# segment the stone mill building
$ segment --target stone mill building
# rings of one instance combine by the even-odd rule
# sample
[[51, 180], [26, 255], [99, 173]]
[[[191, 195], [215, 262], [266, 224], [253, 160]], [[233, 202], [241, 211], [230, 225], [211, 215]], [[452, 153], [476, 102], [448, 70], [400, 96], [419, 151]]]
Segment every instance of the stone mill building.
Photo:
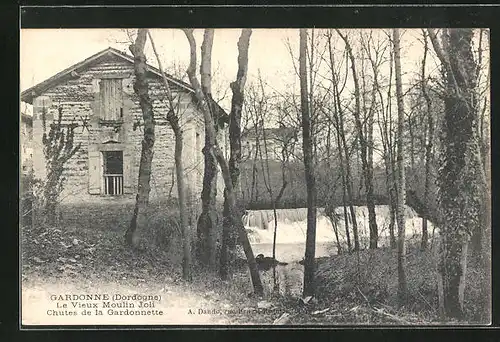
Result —
[[[81, 143], [81, 149], [66, 163], [63, 175], [66, 179], [61, 201], [65, 203], [133, 202], [137, 189], [143, 127], [142, 113], [138, 98], [133, 90], [134, 74], [134, 57], [113, 48], [108, 48], [62, 71], [50, 78], [22, 92], [20, 100], [33, 105], [32, 132], [32, 161], [34, 176], [43, 179], [46, 174], [45, 160], [42, 148], [43, 125], [42, 116], [46, 116], [47, 126], [62, 111], [62, 121], [64, 125], [75, 125], [75, 144]], [[167, 99], [159, 70], [149, 65], [149, 95], [153, 102], [156, 127], [150, 198], [152, 200], [178, 196], [175, 184], [174, 145], [173, 133], [166, 119]], [[203, 117], [196, 104], [192, 86], [168, 75], [169, 86], [175, 96], [184, 136], [184, 167], [190, 194], [199, 199], [203, 178], [203, 162], [204, 130]], [[227, 144], [222, 128], [221, 144], [225, 152]], [[220, 106], [215, 105], [221, 117], [227, 116]]]

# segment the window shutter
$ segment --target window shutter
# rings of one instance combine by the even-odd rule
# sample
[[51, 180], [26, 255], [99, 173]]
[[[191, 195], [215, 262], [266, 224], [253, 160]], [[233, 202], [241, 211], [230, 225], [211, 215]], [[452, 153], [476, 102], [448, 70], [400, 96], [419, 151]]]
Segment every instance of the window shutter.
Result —
[[122, 79], [102, 79], [100, 83], [100, 89], [101, 107], [102, 119], [111, 121], [120, 119], [122, 104]]
[[127, 149], [123, 151], [123, 164], [124, 194], [132, 194], [134, 191], [134, 180], [132, 172], [133, 160], [133, 156], [130, 150]]
[[89, 181], [89, 194], [101, 194], [101, 168], [102, 170], [101, 164], [100, 151], [89, 151], [88, 156], [89, 165], [88, 169]]
[[94, 118], [99, 118], [101, 115], [100, 111], [101, 109], [101, 97], [99, 89], [100, 85], [100, 80], [98, 79], [93, 79], [92, 82], [92, 88], [94, 100], [91, 103], [92, 115], [93, 113]]

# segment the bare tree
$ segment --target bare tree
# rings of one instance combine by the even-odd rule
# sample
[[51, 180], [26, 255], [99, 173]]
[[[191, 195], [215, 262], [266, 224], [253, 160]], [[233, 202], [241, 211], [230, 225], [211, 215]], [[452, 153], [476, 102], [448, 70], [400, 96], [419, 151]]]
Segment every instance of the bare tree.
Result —
[[353, 205], [353, 195], [351, 173], [351, 167], [349, 157], [349, 153], [344, 125], [344, 113], [342, 106], [340, 95], [345, 86], [347, 74], [340, 90], [339, 85], [340, 81], [339, 76], [335, 69], [336, 66], [335, 57], [332, 44], [332, 34], [331, 30], [328, 34], [328, 40], [330, 63], [329, 63], [332, 76], [333, 90], [333, 102], [334, 104], [332, 114], [334, 122], [334, 126], [337, 132], [337, 145], [339, 152], [339, 157], [341, 169], [341, 173], [343, 188], [343, 196], [344, 216], [346, 231], [346, 235], [349, 252], [351, 249], [351, 245], [349, 232], [349, 228], [346, 207], [346, 202], [348, 202], [353, 229], [354, 251], [358, 251], [360, 247], [359, 244], [357, 221]]
[[[196, 42], [193, 33], [193, 29], [183, 29], [190, 46], [190, 63], [187, 72], [191, 85], [194, 89], [197, 100], [204, 118], [206, 133], [207, 134], [206, 141], [209, 148], [208, 152], [213, 153], [221, 169], [225, 187], [226, 197], [228, 202], [229, 216], [231, 219], [231, 224], [238, 230], [239, 240], [243, 246], [249, 268], [255, 295], [263, 295], [263, 288], [253, 252], [243, 222], [236, 209], [236, 200], [232, 183], [229, 167], [220, 148], [217, 143], [217, 136], [212, 109], [209, 104], [210, 98], [207, 92], [202, 91], [202, 86], [196, 76]], [[206, 48], [202, 50], [201, 74], [204, 75], [205, 90], [207, 90], [209, 80], [209, 69], [211, 61], [211, 45], [213, 41], [213, 30], [205, 29], [204, 44]]]
[[398, 112], [397, 137], [397, 168], [398, 172], [397, 183], [397, 212], [398, 234], [398, 246], [397, 250], [398, 258], [398, 295], [399, 301], [402, 306], [406, 304], [408, 295], [406, 275], [405, 227], [405, 176], [404, 151], [403, 136], [404, 114], [404, 103], [402, 87], [401, 72], [400, 41], [400, 36], [399, 29], [393, 29], [394, 60], [395, 68], [396, 93]]
[[387, 81], [387, 95], [384, 97], [381, 81], [380, 69], [384, 60], [385, 51], [388, 45], [381, 43], [374, 47], [373, 55], [371, 44], [364, 45], [369, 58], [373, 73], [373, 86], [378, 96], [378, 103], [377, 118], [381, 139], [387, 190], [389, 201], [390, 222], [389, 223], [389, 243], [391, 248], [396, 248], [395, 228], [396, 222], [396, 178], [393, 136], [393, 132], [392, 113], [391, 109], [393, 69], [393, 51], [389, 48], [389, 73]]
[[[197, 256], [200, 263], [205, 265], [214, 271], [216, 268], [216, 242], [218, 219], [216, 204], [217, 188], [217, 175], [218, 171], [216, 158], [212, 148], [213, 141], [211, 141], [208, 132], [208, 126], [215, 128], [215, 134], [217, 134], [219, 126], [217, 122], [215, 111], [215, 106], [212, 100], [211, 81], [211, 56], [214, 33], [214, 29], [207, 29], [204, 33], [204, 39], [201, 47], [202, 57], [200, 69], [201, 82], [200, 89], [206, 102], [206, 106], [210, 113], [213, 120], [212, 124], [205, 123], [205, 145], [203, 149], [204, 159], [204, 165], [203, 186], [201, 195], [202, 205], [202, 211], [198, 220], [197, 231], [198, 235], [197, 244]], [[195, 76], [195, 70], [192, 70], [193, 75], [188, 77]]]
[[362, 109], [361, 106], [361, 98], [360, 87], [358, 78], [358, 74], [356, 70], [356, 63], [353, 51], [351, 45], [347, 36], [341, 33], [341, 31], [337, 29], [337, 33], [344, 41], [351, 64], [351, 67], [354, 84], [355, 108], [353, 112], [358, 136], [359, 147], [361, 155], [362, 170], [366, 189], [366, 199], [368, 211], [370, 232], [370, 248], [373, 249], [377, 248], [378, 240], [378, 230], [376, 220], [373, 184], [373, 169], [370, 165], [368, 146], [369, 143], [363, 128], [363, 122], [361, 116]]
[[[250, 38], [252, 33], [252, 29], [243, 29], [237, 45], [238, 47], [238, 69], [235, 81], [231, 83], [231, 89], [233, 93], [229, 123], [230, 152], [229, 169], [233, 189], [237, 189], [239, 183], [241, 158], [241, 125], [242, 111], [244, 103], [244, 90], [246, 81], [248, 65], [248, 57]], [[220, 269], [220, 275], [222, 279], [227, 279], [229, 270], [228, 266], [231, 261], [229, 251], [234, 250], [234, 238], [232, 232], [229, 204], [226, 191], [224, 197], [224, 207], [223, 234], [221, 250]]]
[[144, 52], [144, 48], [147, 38], [148, 29], [139, 29], [134, 44], [131, 44], [129, 48], [134, 57], [134, 69], [135, 75], [134, 90], [138, 96], [144, 122], [144, 135], [143, 137], [138, 179], [138, 188], [135, 206], [131, 221], [125, 235], [125, 240], [128, 245], [136, 246], [137, 241], [136, 231], [144, 229], [147, 220], [145, 212], [149, 201], [151, 172], [152, 160], [153, 158], [155, 138], [155, 127], [153, 107], [148, 91], [147, 69], [146, 58]]
[[[276, 261], [276, 245], [278, 226], [277, 206], [281, 199], [288, 184], [286, 173], [286, 167], [289, 157], [288, 147], [290, 142], [290, 138], [286, 132], [284, 126], [281, 126], [276, 132], [273, 137], [267, 137], [266, 128], [262, 126], [261, 129], [262, 133], [263, 149], [259, 148], [261, 165], [262, 169], [264, 184], [269, 195], [272, 207], [274, 220], [273, 245], [272, 248], [272, 258]], [[280, 146], [274, 147], [280, 149], [281, 159], [282, 184], [278, 193], [275, 197], [274, 194], [273, 185], [270, 172], [271, 170], [269, 163], [270, 156], [269, 153], [269, 138], [276, 140], [280, 140], [280, 133], [282, 136]], [[262, 97], [260, 103], [264, 105], [259, 107], [259, 111], [255, 113], [260, 122], [266, 122], [265, 117], [270, 109], [267, 105], [267, 100], [262, 79], [259, 74], [260, 97]], [[273, 267], [273, 291], [279, 291], [277, 279], [276, 268]]]
[[[425, 73], [427, 59], [429, 47], [428, 46], [428, 36], [426, 31], [422, 29], [422, 33], [424, 42], [424, 48], [421, 71], [421, 88], [423, 96], [425, 100], [426, 106], [427, 122], [425, 136], [426, 136], [425, 149], [425, 174], [424, 197], [424, 202], [428, 207], [430, 200], [431, 164], [433, 160], [434, 124], [434, 120], [432, 111], [432, 102], [427, 90], [427, 81]], [[427, 217], [422, 217], [422, 232], [421, 249], [426, 249], [428, 244], [428, 236]]]
[[308, 206], [307, 217], [307, 224], [306, 247], [304, 265], [304, 280], [303, 297], [314, 296], [315, 292], [315, 254], [316, 232], [316, 192], [312, 142], [311, 131], [311, 118], [309, 104], [306, 57], [307, 55], [307, 29], [300, 29], [299, 66], [300, 89], [301, 95], [301, 110], [303, 134], [303, 148], [305, 172], [305, 177], [307, 188], [307, 202]]
[[180, 120], [178, 111], [179, 106], [175, 106], [173, 94], [172, 94], [168, 80], [163, 70], [162, 64], [160, 59], [153, 39], [149, 31], [148, 35], [155, 54], [162, 77], [163, 84], [165, 88], [168, 102], [169, 109], [167, 115], [167, 119], [174, 133], [175, 139], [175, 150], [174, 154], [177, 184], [180, 224], [182, 233], [183, 243], [183, 279], [190, 281], [192, 277], [191, 272], [191, 234], [188, 222], [188, 212], [186, 202], [186, 190], [183, 160], [183, 132], [181, 128]]

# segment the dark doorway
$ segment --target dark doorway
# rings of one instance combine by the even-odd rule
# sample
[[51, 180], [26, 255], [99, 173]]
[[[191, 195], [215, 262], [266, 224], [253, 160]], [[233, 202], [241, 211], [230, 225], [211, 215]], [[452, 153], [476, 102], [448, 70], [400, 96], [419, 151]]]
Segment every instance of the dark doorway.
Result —
[[104, 169], [104, 195], [123, 195], [123, 151], [103, 151]]

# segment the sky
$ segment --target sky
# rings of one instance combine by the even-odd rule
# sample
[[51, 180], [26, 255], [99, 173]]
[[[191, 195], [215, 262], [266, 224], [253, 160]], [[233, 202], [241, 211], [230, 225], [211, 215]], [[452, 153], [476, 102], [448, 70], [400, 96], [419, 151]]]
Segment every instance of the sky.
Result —
[[[20, 66], [20, 87], [22, 91], [52, 76], [58, 72], [110, 46], [129, 54], [130, 41], [125, 30], [121, 29], [21, 29]], [[280, 92], [290, 89], [298, 89], [298, 80], [290, 52], [294, 52], [294, 57], [298, 57], [298, 29], [253, 29], [249, 50], [248, 83], [255, 82], [259, 73], [270, 88]], [[215, 34], [212, 60], [214, 91], [224, 92], [236, 75], [237, 67], [237, 43], [241, 29], [216, 29]], [[183, 32], [179, 29], [151, 29], [152, 35], [162, 60], [163, 67], [172, 73], [173, 68], [183, 75], [189, 59], [189, 46]], [[422, 46], [415, 37], [420, 34], [420, 30], [404, 30], [401, 43], [402, 49], [402, 65], [404, 76], [412, 74], [411, 70], [418, 70]], [[149, 64], [157, 66], [150, 43], [145, 46]], [[203, 29], [195, 29], [195, 36], [199, 53], [203, 35]], [[354, 34], [351, 41], [356, 45], [356, 38]], [[381, 34], [382, 30], [375, 30]], [[228, 98], [225, 104], [227, 108]]]
[[[20, 87], [22, 91], [38, 83], [108, 47], [113, 47], [130, 55], [129, 47], [131, 40], [127, 33], [135, 33], [137, 30], [111, 29], [22, 29], [20, 49]], [[247, 87], [253, 83], [257, 83], [259, 73], [265, 83], [267, 95], [271, 92], [283, 93], [290, 92], [299, 93], [299, 81], [296, 73], [299, 39], [299, 29], [253, 29], [250, 42]], [[227, 94], [223, 100], [218, 102], [229, 112], [231, 93], [228, 85], [235, 79], [237, 70], [237, 43], [241, 29], [215, 29], [215, 34], [212, 52], [212, 89], [216, 100], [221, 99], [223, 93]], [[150, 29], [154, 42], [166, 71], [171, 74], [187, 81], [185, 70], [189, 61], [189, 44], [181, 29]], [[421, 41], [422, 33], [420, 29], [405, 29], [401, 31], [401, 56], [403, 92], [407, 91], [410, 84], [415, 84], [414, 78], [419, 76], [423, 51], [423, 45]], [[347, 34], [356, 54], [360, 51], [360, 29], [341, 30]], [[427, 61], [427, 74], [437, 72], [439, 63], [432, 52]], [[157, 66], [156, 59], [149, 41], [144, 49], [150, 65]], [[194, 33], [197, 44], [198, 62], [200, 62], [200, 49], [203, 38], [203, 29], [196, 29]], [[385, 39], [390, 30], [372, 30], [374, 39]], [[338, 36], [334, 35], [334, 47], [342, 56], [344, 45]], [[350, 70], [343, 68], [349, 74], [347, 86], [347, 98], [353, 98], [348, 92], [352, 92], [353, 85]], [[387, 62], [381, 67], [381, 80], [388, 75], [389, 63]], [[320, 71], [325, 75], [324, 82], [331, 84], [329, 72], [326, 66]], [[318, 52], [324, 47], [325, 41], [316, 40]], [[31, 107], [21, 104], [21, 111], [31, 113]], [[316, 37], [322, 33], [315, 29]], [[391, 105], [395, 105], [395, 101], [391, 101]], [[309, 36], [312, 31], [308, 30]]]
[[[21, 77], [20, 81], [21, 91], [30, 87], [50, 77], [56, 73], [110, 46], [130, 54], [128, 37], [124, 30], [118, 29], [22, 29], [21, 33]], [[283, 39], [294, 34], [294, 30], [279, 29], [267, 30], [257, 29], [252, 32], [249, 61], [249, 78], [256, 77], [259, 69], [267, 77], [273, 77], [293, 68], [286, 48], [283, 43]], [[220, 71], [221, 81], [229, 82], [235, 77], [237, 69], [237, 42], [241, 31], [237, 29], [216, 29], [213, 48], [213, 71]], [[162, 63], [165, 68], [173, 64], [186, 66], [189, 59], [189, 46], [183, 32], [178, 29], [151, 29], [152, 35], [156, 46], [162, 58]], [[149, 64], [157, 65], [149, 43], [146, 47]], [[202, 43], [203, 30], [199, 29], [195, 31], [198, 51]]]

